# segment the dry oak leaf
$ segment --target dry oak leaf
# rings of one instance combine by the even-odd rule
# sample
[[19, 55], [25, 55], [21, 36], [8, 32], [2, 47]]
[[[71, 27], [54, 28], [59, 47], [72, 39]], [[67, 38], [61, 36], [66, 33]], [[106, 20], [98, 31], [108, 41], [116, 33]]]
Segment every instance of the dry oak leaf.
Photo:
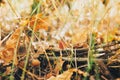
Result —
[[15, 31], [7, 41], [5, 47], [8, 48], [15, 48], [18, 40], [20, 36], [21, 32], [23, 28], [24, 27], [19, 27], [19, 28], [15, 30]]
[[13, 49], [11, 48], [12, 49], [9, 48], [7, 49], [5, 49], [0, 52], [0, 59], [4, 60], [5, 63], [8, 63], [12, 60], [13, 56]]
[[90, 30], [91, 32], [91, 29], [89, 28], [81, 28], [76, 30], [75, 31], [72, 37], [72, 44], [75, 44], [82, 43], [86, 42], [88, 37], [87, 36]]
[[66, 46], [68, 46], [66, 42], [62, 40], [60, 40], [59, 42], [58, 40], [59, 47], [60, 49], [64, 49], [68, 47]]
[[15, 30], [15, 31], [11, 36], [6, 42], [6, 45], [5, 45], [3, 50], [0, 51], [0, 59], [4, 61], [4, 65], [8, 64], [10, 61], [14, 60], [14, 64], [17, 65], [18, 64], [17, 57], [18, 56], [14, 56], [14, 53], [17, 43], [18, 40], [22, 29], [24, 28], [20, 27], [19, 28]]
[[38, 31], [40, 29], [48, 30], [49, 22], [48, 18], [42, 16], [42, 14], [38, 14], [33, 16], [32, 17], [30, 21], [30, 26], [33, 30], [34, 28], [34, 31]]
[[57, 76], [56, 77], [52, 76], [48, 79], [46, 80], [70, 80], [71, 76], [72, 76], [73, 72], [77, 72], [77, 69], [70, 69]]
[[54, 71], [54, 72], [56, 75], [60, 73], [59, 72], [62, 68], [64, 62], [60, 56], [57, 61], [56, 59], [56, 65]]

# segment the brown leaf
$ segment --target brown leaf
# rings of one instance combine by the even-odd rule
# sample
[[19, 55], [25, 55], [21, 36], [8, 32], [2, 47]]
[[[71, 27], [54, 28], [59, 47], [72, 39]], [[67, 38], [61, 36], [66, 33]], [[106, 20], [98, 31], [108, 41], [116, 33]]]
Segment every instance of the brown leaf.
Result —
[[58, 42], [59, 46], [60, 49], [65, 49], [67, 47], [66, 43], [62, 40], [61, 40]]
[[46, 80], [70, 80], [71, 77], [74, 71], [75, 72], [78, 70], [76, 69], [70, 69], [66, 71], [59, 75], [55, 77], [53, 76]]
[[54, 73], [57, 75], [62, 68], [62, 66], [64, 62], [61, 57], [56, 61], [56, 67], [55, 65]]
[[42, 18], [42, 14], [38, 14], [34, 16], [33, 16], [30, 21], [30, 25], [33, 30], [33, 26], [34, 27], [34, 31], [38, 31], [40, 29], [48, 30], [48, 19], [44, 17], [45, 18]]
[[3, 50], [0, 51], [0, 59], [3, 60], [4, 60], [4, 65], [8, 64], [11, 60], [14, 60], [14, 64], [17, 65], [18, 64], [17, 57], [18, 56], [14, 56], [14, 53], [17, 43], [18, 40], [22, 29], [23, 29], [23, 27], [19, 27], [19, 28], [15, 30], [15, 31], [11, 36], [6, 42], [6, 44]]
[[82, 43], [87, 41], [87, 34], [88, 32], [84, 30], [79, 30], [81, 31], [77, 31], [72, 37], [72, 42], [73, 44]]

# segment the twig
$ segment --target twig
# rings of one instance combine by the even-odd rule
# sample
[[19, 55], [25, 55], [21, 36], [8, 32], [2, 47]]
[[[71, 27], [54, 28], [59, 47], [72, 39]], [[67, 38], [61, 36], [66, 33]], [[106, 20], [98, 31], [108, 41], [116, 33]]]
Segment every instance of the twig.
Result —
[[101, 60], [97, 61], [98, 66], [100, 66], [101, 72], [105, 75], [103, 76], [109, 77], [107, 78], [113, 80], [113, 78], [109, 71], [107, 67], [103, 62], [104, 61], [99, 61]]
[[[115, 41], [107, 44], [97, 45], [96, 44], [94, 51], [95, 49], [95, 53], [100, 53], [98, 54], [105, 53], [111, 53], [120, 49], [120, 45], [118, 45], [117, 44], [120, 44], [120, 41]], [[78, 49], [73, 49], [73, 52], [76, 52], [76, 56], [83, 56], [88, 54], [88, 48], [76, 48]], [[49, 57], [50, 56], [54, 56], [55, 55], [56, 56], [60, 56], [60, 50], [51, 49], [47, 49], [46, 51]], [[71, 53], [71, 49], [65, 49], [61, 51], [63, 56], [67, 56], [71, 55], [72, 51]], [[112, 49], [110, 49], [111, 46], [115, 46], [117, 45], [117, 47], [116, 47]], [[108, 48], [108, 50], [104, 50], [104, 48]], [[101, 50], [99, 49], [102, 48]], [[54, 52], [54, 55], [53, 54]], [[100, 54], [100, 56], [101, 56], [101, 55]]]
[[13, 32], [14, 31], [10, 32], [4, 39], [2, 39], [1, 43], [2, 43], [7, 39], [8, 39]]
[[[63, 60], [68, 61], [75, 61], [75, 57], [62, 57]], [[87, 58], [80, 58], [76, 57], [76, 61], [82, 61], [80, 62], [84, 61], [87, 61], [89, 59]], [[105, 61], [105, 62], [109, 60], [105, 59], [99, 59], [95, 58], [92, 60], [97, 61]], [[49, 57], [50, 60], [54, 60], [58, 59], [58, 57]]]

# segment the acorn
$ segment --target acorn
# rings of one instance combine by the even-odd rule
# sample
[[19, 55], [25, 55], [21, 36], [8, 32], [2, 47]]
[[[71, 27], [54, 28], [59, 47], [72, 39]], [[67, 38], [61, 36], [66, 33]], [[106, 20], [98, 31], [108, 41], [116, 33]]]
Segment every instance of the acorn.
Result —
[[39, 66], [40, 65], [40, 61], [37, 59], [33, 59], [31, 63], [33, 67], [34, 66]]

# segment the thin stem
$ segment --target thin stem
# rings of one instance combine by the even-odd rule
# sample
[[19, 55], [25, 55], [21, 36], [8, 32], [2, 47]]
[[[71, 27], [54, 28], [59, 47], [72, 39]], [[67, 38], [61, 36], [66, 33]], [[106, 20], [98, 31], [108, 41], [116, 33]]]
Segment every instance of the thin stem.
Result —
[[[30, 49], [33, 41], [35, 28], [37, 23], [37, 21], [38, 17], [37, 19], [36, 17], [35, 22], [33, 26], [32, 34], [28, 48], [26, 57], [25, 64], [23, 70], [24, 70], [21, 77], [21, 80], [24, 80], [24, 77], [26, 69], [27, 66], [30, 53]], [[37, 7], [37, 13], [39, 13], [40, 9], [38, 8]], [[41, 1], [40, 0], [38, 6], [39, 8], [40, 7]]]

